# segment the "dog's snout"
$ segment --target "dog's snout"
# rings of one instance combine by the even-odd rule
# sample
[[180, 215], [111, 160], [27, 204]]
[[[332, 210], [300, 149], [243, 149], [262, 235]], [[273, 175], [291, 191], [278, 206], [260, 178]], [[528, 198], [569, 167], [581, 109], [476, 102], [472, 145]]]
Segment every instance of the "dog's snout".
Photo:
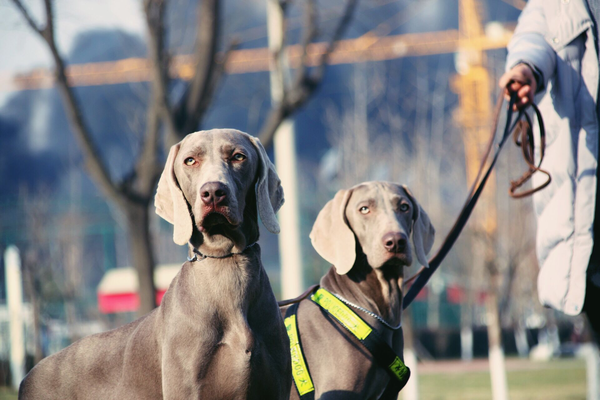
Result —
[[385, 248], [388, 252], [395, 253], [403, 252], [406, 248], [407, 243], [407, 239], [406, 235], [400, 232], [389, 232], [384, 235], [382, 241], [383, 239], [383, 244]]
[[219, 182], [208, 182], [201, 187], [200, 192], [201, 198], [204, 204], [208, 205], [210, 204], [219, 205], [224, 202], [227, 197], [227, 189], [225, 185]]

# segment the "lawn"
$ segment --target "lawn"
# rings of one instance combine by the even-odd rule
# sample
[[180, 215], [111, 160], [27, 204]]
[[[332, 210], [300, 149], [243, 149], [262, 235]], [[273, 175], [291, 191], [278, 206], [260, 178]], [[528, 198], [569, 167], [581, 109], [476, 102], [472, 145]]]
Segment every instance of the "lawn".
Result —
[[0, 400], [17, 400], [17, 394], [11, 390], [7, 388], [3, 387], [0, 387]]
[[[531, 362], [527, 360], [508, 360], [507, 365], [508, 372], [509, 398], [513, 400], [585, 400], [586, 394], [586, 373], [584, 360], [563, 359], [549, 362]], [[420, 400], [484, 400], [491, 399], [491, 388], [489, 374], [485, 369], [487, 364], [483, 361], [466, 365], [459, 362], [431, 363], [420, 365], [419, 383], [420, 391]], [[0, 400], [17, 400], [16, 394], [5, 388], [0, 388]]]
[[[509, 362], [507, 375], [509, 390], [509, 399], [514, 400], [528, 400], [533, 399], [556, 400], [586, 400], [586, 372], [584, 360], [562, 359], [549, 362], [532, 362], [524, 360]], [[458, 362], [453, 369], [450, 363], [447, 371], [440, 371], [428, 372], [425, 366], [419, 376], [420, 400], [482, 400], [491, 399], [491, 384], [488, 370], [474, 371], [470, 368], [461, 368]]]

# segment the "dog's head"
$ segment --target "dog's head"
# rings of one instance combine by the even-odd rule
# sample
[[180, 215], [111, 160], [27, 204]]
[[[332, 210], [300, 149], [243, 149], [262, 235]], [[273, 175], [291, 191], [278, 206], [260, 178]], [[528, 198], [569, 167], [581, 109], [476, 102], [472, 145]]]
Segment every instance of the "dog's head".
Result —
[[385, 182], [366, 182], [347, 190], [340, 190], [331, 201], [326, 204], [319, 214], [310, 235], [313, 246], [322, 257], [335, 266], [337, 273], [344, 274], [350, 271], [356, 260], [356, 250], [364, 252], [370, 267], [381, 268], [388, 265], [412, 265], [413, 253], [409, 244], [409, 238], [412, 232], [412, 241], [415, 255], [422, 265], [428, 266], [427, 255], [433, 244], [435, 231], [427, 215], [407, 187]]
[[182, 245], [190, 242], [197, 248], [203, 247], [216, 255], [242, 250], [253, 241], [258, 240], [257, 211], [266, 228], [273, 233], [279, 233], [279, 226], [275, 214], [283, 203], [283, 191], [273, 165], [259, 140], [243, 132], [226, 128], [192, 133], [170, 149], [165, 167], [159, 181], [155, 201], [157, 214], [174, 225], [173, 242]]

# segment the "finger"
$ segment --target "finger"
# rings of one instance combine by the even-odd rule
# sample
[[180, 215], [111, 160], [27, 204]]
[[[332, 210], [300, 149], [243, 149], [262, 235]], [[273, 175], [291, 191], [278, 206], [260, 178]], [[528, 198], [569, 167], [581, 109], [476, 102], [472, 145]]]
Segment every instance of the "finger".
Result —
[[520, 98], [526, 97], [530, 94], [531, 90], [531, 88], [529, 85], [525, 85], [520, 88], [517, 93]]
[[521, 82], [515, 81], [513, 83], [509, 85], [509, 90], [514, 93], [518, 93], [518, 92], [523, 86], [523, 84]]

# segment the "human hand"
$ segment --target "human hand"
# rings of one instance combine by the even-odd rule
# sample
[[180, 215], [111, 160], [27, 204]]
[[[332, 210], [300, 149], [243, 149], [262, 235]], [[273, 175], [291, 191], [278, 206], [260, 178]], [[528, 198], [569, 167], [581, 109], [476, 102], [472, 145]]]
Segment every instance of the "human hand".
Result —
[[514, 111], [524, 109], [533, 102], [537, 86], [534, 74], [531, 68], [526, 64], [521, 63], [517, 65], [503, 75], [499, 81], [499, 86], [504, 89], [506, 99], [510, 101], [510, 96], [513, 92], [517, 94], [517, 99], [513, 109]]

